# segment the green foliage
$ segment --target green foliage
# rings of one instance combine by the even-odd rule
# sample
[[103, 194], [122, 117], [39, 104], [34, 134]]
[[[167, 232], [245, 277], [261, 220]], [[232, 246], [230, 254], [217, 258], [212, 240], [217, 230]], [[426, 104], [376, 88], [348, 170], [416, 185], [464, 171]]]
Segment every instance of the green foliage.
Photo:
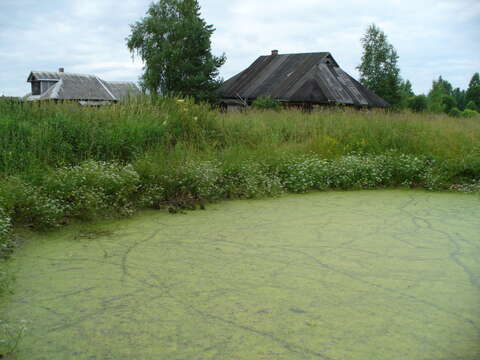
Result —
[[453, 108], [457, 108], [457, 104], [453, 96], [449, 95], [443, 95], [442, 100], [443, 109], [445, 113], [449, 114], [450, 112]]
[[462, 111], [461, 111], [456, 107], [455, 107], [451, 109], [450, 110], [448, 113], [449, 116], [456, 117], [461, 117], [462, 115]]
[[96, 162], [91, 159], [79, 165], [64, 167], [51, 172], [43, 181], [44, 192], [52, 199], [62, 205], [63, 215], [67, 217], [88, 218], [96, 217], [99, 213], [114, 212], [119, 212], [127, 215], [133, 207], [132, 201], [139, 184], [139, 177], [131, 165], [124, 166], [114, 163]]
[[478, 116], [479, 114], [480, 113], [474, 110], [469, 109], [465, 109], [461, 114], [461, 116], [468, 118], [473, 118]]
[[413, 91], [411, 82], [408, 80], [401, 82], [400, 89], [401, 101], [399, 105], [400, 108], [404, 109], [409, 107], [409, 102], [411, 98], [415, 96], [414, 92]]
[[421, 94], [421, 95], [414, 96], [409, 99], [408, 104], [408, 108], [415, 112], [422, 112], [426, 110], [427, 108], [427, 98], [425, 95]]
[[63, 209], [60, 203], [56, 200], [48, 197], [45, 193], [35, 186], [17, 177], [10, 177], [0, 181], [0, 205], [8, 217], [12, 219], [13, 223], [19, 223], [36, 228], [45, 228], [55, 226], [59, 224], [63, 215]]
[[445, 80], [440, 76], [437, 81], [434, 80], [432, 84], [432, 88], [429, 92], [428, 97], [428, 109], [430, 112], [437, 113], [447, 112], [452, 109], [446, 109], [444, 105], [444, 98], [452, 96], [452, 86], [449, 82]]
[[218, 68], [223, 65], [226, 59], [224, 55], [218, 57], [211, 55], [211, 36], [215, 30], [212, 25], [208, 25], [200, 16], [200, 7], [197, 0], [160, 0], [151, 4], [145, 17], [131, 26], [131, 33], [127, 40], [127, 45], [132, 54], [137, 54], [145, 64], [144, 71], [141, 80], [143, 88], [147, 89], [153, 94], [171, 95], [194, 98], [198, 101], [212, 100], [220, 84], [218, 78]]
[[280, 110], [281, 108], [281, 104], [278, 100], [274, 99], [269, 96], [260, 96], [252, 103], [252, 107], [257, 109], [266, 110]]
[[6, 106], [0, 101], [0, 172], [14, 175], [28, 171], [34, 177], [42, 176], [46, 167], [56, 168], [66, 165], [77, 165], [86, 160], [131, 162], [144, 152], [158, 148], [169, 148], [179, 142], [186, 141], [200, 147], [211, 142], [212, 138], [218, 138], [219, 126], [219, 114], [212, 112], [208, 105], [195, 105], [191, 99], [181, 100], [165, 98], [160, 99], [144, 96], [128, 102], [98, 109], [81, 107], [74, 104], [42, 104], [28, 103], [15, 107]]
[[455, 88], [452, 93], [453, 98], [454, 98], [457, 105], [460, 110], [464, 110], [466, 106], [466, 91], [462, 90], [459, 88]]
[[255, 198], [265, 196], [275, 196], [283, 191], [280, 179], [276, 176], [275, 171], [271, 171], [263, 164], [252, 159], [248, 159], [242, 162], [227, 163], [223, 164], [222, 176], [220, 180], [220, 185], [222, 189], [223, 196], [227, 198]]
[[430, 164], [426, 159], [413, 156], [389, 152], [384, 155], [367, 156], [354, 154], [345, 156], [334, 160], [321, 159], [312, 155], [292, 159], [283, 164], [279, 172], [282, 184], [289, 192], [305, 192], [310, 190], [343, 189], [369, 189], [381, 187], [402, 185], [415, 186], [426, 184], [427, 175], [430, 171]]
[[398, 66], [398, 54], [392, 45], [388, 42], [387, 37], [383, 31], [374, 24], [370, 25], [361, 41], [363, 49], [363, 53], [361, 63], [357, 68], [360, 73], [360, 82], [365, 86], [373, 91], [395, 107], [401, 106], [402, 98], [402, 90], [400, 74], [400, 70]]
[[476, 111], [478, 110], [477, 106], [474, 101], [469, 101], [466, 106], [465, 109], [470, 110]]
[[466, 102], [468, 103], [472, 100], [475, 104], [477, 109], [480, 109], [480, 75], [477, 71], [472, 77], [469, 83], [469, 86], [466, 92]]

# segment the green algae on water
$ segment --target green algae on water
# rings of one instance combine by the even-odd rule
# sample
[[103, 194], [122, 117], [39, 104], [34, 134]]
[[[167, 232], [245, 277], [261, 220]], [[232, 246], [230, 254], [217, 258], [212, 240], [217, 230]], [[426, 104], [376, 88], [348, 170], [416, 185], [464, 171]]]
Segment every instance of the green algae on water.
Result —
[[133, 218], [84, 226], [75, 226], [53, 233], [32, 235], [25, 247], [17, 252], [10, 266], [16, 274], [15, 291], [2, 314], [9, 319], [28, 319], [29, 329], [18, 350], [18, 359], [351, 359], [478, 359], [480, 355], [480, 202], [478, 197], [457, 194], [383, 190], [375, 191], [314, 193], [263, 200], [225, 202], [209, 206], [207, 210], [174, 215], [149, 211]]

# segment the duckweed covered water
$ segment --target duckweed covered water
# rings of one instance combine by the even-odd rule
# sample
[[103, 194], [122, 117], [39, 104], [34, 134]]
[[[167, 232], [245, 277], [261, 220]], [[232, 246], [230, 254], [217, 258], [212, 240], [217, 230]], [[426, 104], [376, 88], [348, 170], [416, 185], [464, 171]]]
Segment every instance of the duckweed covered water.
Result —
[[130, 219], [68, 228], [58, 232], [34, 236], [16, 255], [10, 266], [16, 273], [15, 291], [2, 314], [13, 322], [25, 318], [30, 325], [17, 353], [20, 359], [317, 359], [480, 359], [480, 200], [475, 196], [387, 190], [377, 191], [315, 193], [264, 200], [225, 202], [209, 206], [207, 210], [174, 215], [149, 211]]

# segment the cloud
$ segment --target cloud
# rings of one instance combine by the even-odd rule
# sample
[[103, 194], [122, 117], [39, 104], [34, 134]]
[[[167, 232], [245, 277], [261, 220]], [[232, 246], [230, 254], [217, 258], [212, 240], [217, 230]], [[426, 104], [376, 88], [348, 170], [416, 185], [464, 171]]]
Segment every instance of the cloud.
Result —
[[[476, 0], [426, 0], [422, 1], [404, 0], [371, 0], [367, 2], [358, 0], [331, 1], [321, 0], [274, 1], [244, 0], [240, 2], [228, 2], [217, 0], [200, 0], [203, 18], [217, 29], [212, 38], [213, 52], [218, 55], [226, 52], [227, 62], [221, 70], [221, 76], [227, 78], [243, 70], [260, 55], [268, 54], [272, 48], [284, 53], [323, 51], [330, 51], [343, 68], [354, 76], [358, 76], [356, 68], [360, 61], [362, 51], [359, 40], [368, 25], [374, 22], [384, 30], [400, 55], [401, 76], [411, 80], [417, 93], [428, 91], [432, 80], [440, 75], [464, 89], [473, 73], [480, 70], [480, 45], [478, 41], [480, 12], [480, 3]], [[143, 18], [151, 0], [98, 0], [94, 1], [76, 0], [65, 1], [61, 0], [38, 1], [34, 0], [0, 0], [0, 94], [21, 95], [29, 91], [25, 80], [30, 70], [55, 70], [62, 65], [68, 71], [96, 74], [110, 80], [138, 80], [143, 65], [138, 58], [134, 63], [125, 45], [125, 39], [131, 30], [129, 25]]]

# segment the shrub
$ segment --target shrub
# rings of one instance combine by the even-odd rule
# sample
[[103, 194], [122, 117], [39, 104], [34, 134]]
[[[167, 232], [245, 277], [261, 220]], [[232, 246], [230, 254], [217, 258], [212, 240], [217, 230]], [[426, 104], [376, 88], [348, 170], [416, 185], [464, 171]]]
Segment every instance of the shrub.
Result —
[[461, 111], [456, 107], [452, 108], [448, 113], [448, 115], [454, 117], [458, 117], [462, 116], [462, 111]]
[[161, 179], [161, 185], [165, 190], [165, 200], [169, 203], [178, 207], [190, 207], [195, 206], [196, 202], [211, 201], [219, 198], [221, 192], [217, 184], [220, 174], [220, 169], [217, 163], [212, 161], [198, 161], [188, 160], [180, 166], [173, 168], [169, 174], [165, 174]]
[[273, 196], [282, 192], [282, 186], [280, 180], [273, 171], [269, 173], [266, 166], [253, 160], [247, 160], [242, 162], [229, 163], [223, 165], [222, 174], [219, 180], [219, 187], [224, 198], [255, 198], [265, 196]]
[[471, 118], [477, 117], [480, 114], [477, 111], [468, 109], [465, 109], [461, 114], [462, 117]]
[[219, 131], [217, 124], [217, 113], [212, 112], [209, 106], [205, 104], [196, 105], [192, 99], [164, 99], [162, 109], [161, 109], [164, 114], [164, 120], [162, 124], [165, 126], [167, 141], [167, 145], [174, 145], [180, 142], [194, 143], [201, 146], [210, 139], [215, 137]]
[[305, 192], [314, 189], [323, 190], [329, 188], [331, 179], [330, 178], [331, 162], [326, 160], [320, 159], [313, 156], [301, 156], [303, 157], [289, 159], [280, 164], [278, 171], [282, 184], [287, 191], [299, 193]]
[[279, 174], [283, 186], [290, 192], [305, 192], [310, 190], [341, 189], [370, 189], [385, 186], [405, 185], [410, 186], [422, 185], [426, 180], [426, 175], [430, 168], [427, 160], [418, 157], [390, 152], [384, 155], [373, 156], [353, 154], [333, 160], [325, 160], [312, 155], [289, 160], [279, 167]]
[[60, 168], [52, 172], [45, 178], [43, 188], [50, 197], [62, 205], [65, 211], [65, 215], [70, 217], [89, 218], [107, 210], [122, 213], [128, 213], [132, 211], [134, 198], [139, 184], [139, 176], [131, 165], [122, 165], [115, 163], [98, 162], [90, 160], [79, 165]]
[[444, 108], [444, 112], [448, 114], [450, 113], [450, 112], [453, 108], [457, 108], [457, 104], [453, 96], [444, 94], [442, 97], [442, 104]]
[[43, 228], [57, 226], [61, 221], [64, 209], [59, 201], [50, 198], [39, 188], [27, 183], [19, 178], [15, 177], [10, 177], [0, 182], [0, 204], [7, 216], [11, 218], [13, 222], [37, 228]]
[[281, 104], [278, 100], [274, 99], [269, 96], [261, 96], [254, 100], [252, 104], [252, 108], [263, 110], [280, 110], [281, 108]]
[[476, 104], [473, 100], [472, 100], [468, 102], [465, 108], [466, 110], [470, 110], [477, 111], [479, 110]]
[[385, 159], [383, 156], [370, 156], [349, 155], [339, 159], [332, 164], [331, 173], [331, 185], [333, 188], [350, 189], [368, 189], [384, 185], [390, 182], [391, 173], [389, 171]]
[[426, 110], [427, 108], [427, 97], [424, 95], [416, 95], [418, 96], [414, 96], [409, 99], [408, 106], [412, 111], [417, 112], [422, 112]]
[[480, 180], [471, 183], [459, 184], [454, 184], [450, 186], [450, 190], [457, 191], [467, 193], [480, 193]]

